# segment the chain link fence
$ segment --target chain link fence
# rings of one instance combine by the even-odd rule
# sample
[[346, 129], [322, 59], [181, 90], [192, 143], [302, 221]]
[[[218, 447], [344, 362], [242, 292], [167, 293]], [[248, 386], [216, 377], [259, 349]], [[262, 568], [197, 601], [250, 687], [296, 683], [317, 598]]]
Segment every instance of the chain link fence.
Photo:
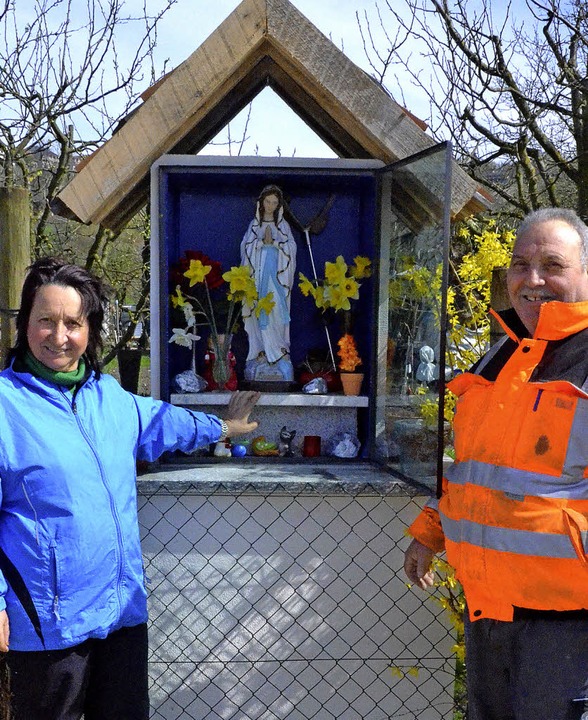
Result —
[[295, 466], [250, 468], [242, 479], [233, 481], [215, 465], [158, 473], [139, 481], [139, 502], [146, 572], [150, 585], [150, 666], [152, 717], [160, 720], [193, 719], [204, 720], [381, 720], [392, 717], [431, 720], [454, 717], [453, 687], [455, 675], [454, 640], [447, 617], [430, 597], [407, 586], [402, 567], [407, 528], [426, 498], [426, 490], [416, 490], [384, 473], [355, 466], [301, 470]]

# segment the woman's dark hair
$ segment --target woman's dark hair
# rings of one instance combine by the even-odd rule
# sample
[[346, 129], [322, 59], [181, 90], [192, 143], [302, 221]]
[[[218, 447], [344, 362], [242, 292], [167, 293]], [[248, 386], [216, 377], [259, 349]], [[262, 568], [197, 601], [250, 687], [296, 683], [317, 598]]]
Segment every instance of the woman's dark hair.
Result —
[[100, 377], [99, 357], [102, 349], [102, 332], [105, 308], [108, 301], [108, 296], [102, 281], [81, 267], [65, 262], [53, 257], [38, 259], [28, 267], [21, 293], [21, 303], [16, 319], [16, 342], [9, 354], [7, 362], [9, 364], [14, 356], [23, 357], [28, 349], [27, 331], [32, 308], [39, 288], [46, 285], [54, 285], [73, 288], [79, 293], [82, 303], [82, 312], [88, 322], [89, 328], [88, 345], [84, 355], [86, 364]]

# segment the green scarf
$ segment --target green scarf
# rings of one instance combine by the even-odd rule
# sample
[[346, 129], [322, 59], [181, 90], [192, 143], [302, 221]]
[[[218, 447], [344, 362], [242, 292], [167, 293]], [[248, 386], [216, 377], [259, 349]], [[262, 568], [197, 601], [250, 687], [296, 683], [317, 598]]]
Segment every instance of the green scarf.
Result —
[[24, 358], [25, 365], [32, 374], [55, 384], [63, 386], [72, 389], [80, 382], [84, 379], [86, 372], [86, 365], [84, 359], [80, 358], [77, 369], [73, 371], [65, 372], [56, 371], [52, 370], [39, 361], [28, 349]]

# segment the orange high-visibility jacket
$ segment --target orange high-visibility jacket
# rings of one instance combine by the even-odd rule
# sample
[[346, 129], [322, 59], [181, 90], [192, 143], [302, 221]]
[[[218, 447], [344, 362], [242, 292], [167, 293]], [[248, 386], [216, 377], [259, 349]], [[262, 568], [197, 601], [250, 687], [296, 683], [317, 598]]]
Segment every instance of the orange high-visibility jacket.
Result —
[[430, 501], [408, 531], [419, 541], [436, 552], [444, 550], [464, 589], [471, 619], [512, 620], [514, 607], [561, 611], [588, 609], [588, 302], [574, 303], [549, 302], [542, 306], [534, 338], [529, 338], [514, 311], [506, 311], [502, 323], [507, 334], [470, 372], [457, 376], [447, 387], [458, 396], [454, 425], [456, 461], [446, 472], [441, 500]]

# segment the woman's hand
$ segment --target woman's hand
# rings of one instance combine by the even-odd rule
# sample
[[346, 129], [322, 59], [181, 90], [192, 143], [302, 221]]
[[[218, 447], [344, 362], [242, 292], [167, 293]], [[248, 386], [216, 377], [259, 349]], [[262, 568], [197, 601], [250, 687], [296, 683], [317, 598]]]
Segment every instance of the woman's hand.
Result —
[[259, 399], [261, 393], [254, 391], [236, 391], [231, 394], [231, 398], [227, 410], [225, 420], [228, 427], [228, 437], [232, 438], [253, 432], [258, 426], [257, 421], [249, 421], [249, 417], [252, 411]]
[[8, 652], [9, 648], [9, 625], [8, 616], [5, 609], [4, 611], [0, 611], [0, 652]]

